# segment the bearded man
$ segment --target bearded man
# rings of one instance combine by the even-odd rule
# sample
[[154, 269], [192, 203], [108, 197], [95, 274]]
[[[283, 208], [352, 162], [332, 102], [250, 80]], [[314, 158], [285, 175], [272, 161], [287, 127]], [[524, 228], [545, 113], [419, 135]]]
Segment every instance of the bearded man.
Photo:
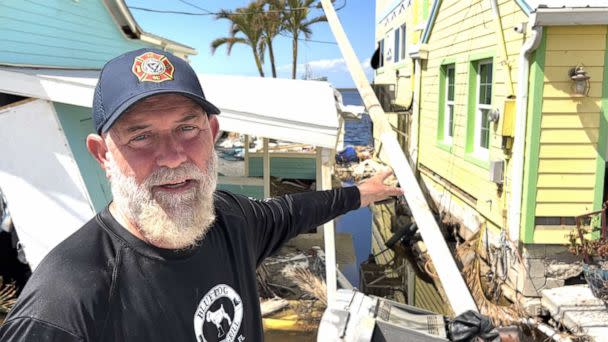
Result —
[[168, 53], [151, 48], [129, 52], [112, 60], [103, 67], [94, 95], [93, 116], [96, 132], [87, 138], [87, 148], [105, 171], [111, 185], [113, 201], [80, 229], [50, 252], [34, 273], [0, 331], [0, 341], [260, 341], [263, 335], [255, 272], [257, 266], [289, 239], [348, 211], [388, 197], [402, 194], [401, 190], [382, 184], [388, 173], [379, 175], [357, 187], [289, 195], [264, 201], [257, 201], [215, 189], [217, 170], [213, 144], [219, 130], [216, 107], [206, 100], [196, 74], [186, 62]]

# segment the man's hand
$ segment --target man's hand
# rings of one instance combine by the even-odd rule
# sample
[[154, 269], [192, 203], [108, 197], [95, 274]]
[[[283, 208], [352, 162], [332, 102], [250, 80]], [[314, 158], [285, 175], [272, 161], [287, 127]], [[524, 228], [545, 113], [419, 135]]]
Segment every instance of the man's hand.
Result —
[[386, 185], [383, 182], [392, 174], [392, 170], [388, 169], [388, 170], [381, 171], [372, 177], [361, 182], [358, 186], [361, 198], [361, 207], [365, 207], [374, 202], [378, 202], [393, 196], [399, 196], [403, 195], [403, 189]]

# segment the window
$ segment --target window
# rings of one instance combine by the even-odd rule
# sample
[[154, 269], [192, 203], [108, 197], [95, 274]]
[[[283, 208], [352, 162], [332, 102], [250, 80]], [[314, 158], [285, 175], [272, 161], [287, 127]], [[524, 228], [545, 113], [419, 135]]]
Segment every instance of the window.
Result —
[[454, 110], [455, 88], [455, 64], [450, 64], [445, 67], [445, 88], [444, 92], [445, 96], [444, 121], [444, 142], [451, 144], [454, 133]]
[[490, 135], [490, 124], [488, 116], [491, 109], [492, 95], [492, 71], [493, 65], [492, 60], [477, 61], [476, 72], [476, 90], [475, 113], [475, 118], [474, 153], [484, 159], [488, 159], [488, 154]]
[[441, 65], [440, 69], [439, 90], [439, 104], [438, 111], [439, 115], [437, 129], [437, 134], [438, 146], [447, 149], [451, 149], [452, 142], [454, 135], [455, 98], [455, 63]]
[[387, 32], [386, 31], [383, 41], [384, 41], [383, 45], [384, 49], [384, 65], [388, 65], [393, 63], [394, 62], [394, 58], [393, 51], [394, 47], [392, 43], [393, 41], [394, 32], [392, 30]]
[[404, 23], [401, 27], [401, 51], [400, 49], [401, 54], [400, 58], [401, 60], [405, 59], [406, 53], [406, 26]]
[[399, 28], [394, 31], [394, 61], [395, 63], [399, 61], [400, 55], [400, 28]]
[[379, 68], [383, 67], [384, 65], [384, 39], [381, 39], [378, 44], [379, 54], [380, 52], [379, 64]]
[[406, 28], [405, 24], [394, 30], [394, 57], [393, 62], [397, 63], [398, 62], [404, 60], [406, 55], [406, 33], [405, 28]]

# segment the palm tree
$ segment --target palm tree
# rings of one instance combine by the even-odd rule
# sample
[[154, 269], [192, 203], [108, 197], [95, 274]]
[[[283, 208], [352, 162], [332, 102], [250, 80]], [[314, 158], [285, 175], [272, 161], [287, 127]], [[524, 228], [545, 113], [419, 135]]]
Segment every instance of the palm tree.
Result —
[[301, 33], [303, 33], [306, 39], [310, 39], [312, 32], [310, 26], [319, 22], [327, 22], [327, 18], [323, 15], [310, 19], [308, 17], [311, 7], [316, 0], [283, 0], [286, 2], [286, 6], [283, 25], [285, 30], [291, 34], [292, 38], [292, 52], [293, 56], [292, 65], [292, 79], [296, 79], [298, 47], [298, 40]]
[[277, 77], [273, 46], [272, 41], [283, 30], [283, 26], [282, 24], [285, 6], [285, 0], [258, 0], [259, 5], [268, 11], [263, 12], [263, 20], [262, 18], [265, 44], [268, 48], [269, 56], [271, 65], [272, 75], [275, 79]]
[[[225, 19], [231, 21], [230, 36], [216, 39], [211, 43], [211, 51], [213, 55], [218, 47], [225, 44], [227, 45], [227, 53], [230, 55], [232, 48], [235, 44], [245, 44], [250, 46], [252, 50], [257, 68], [261, 77], [265, 76], [262, 66], [264, 58], [264, 53], [266, 46], [266, 40], [264, 39], [263, 22], [263, 16], [260, 15], [263, 9], [258, 2], [252, 2], [246, 7], [242, 8], [238, 8], [233, 12], [226, 10], [222, 10], [216, 15], [216, 19]], [[240, 32], [243, 37], [236, 37]]]

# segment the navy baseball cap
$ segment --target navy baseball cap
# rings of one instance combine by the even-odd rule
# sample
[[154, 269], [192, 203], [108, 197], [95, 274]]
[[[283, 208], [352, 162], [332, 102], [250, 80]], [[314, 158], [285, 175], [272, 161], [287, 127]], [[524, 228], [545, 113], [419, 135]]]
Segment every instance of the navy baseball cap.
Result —
[[99, 78], [94, 94], [92, 115], [97, 134], [105, 133], [129, 107], [141, 100], [154, 95], [173, 93], [188, 97], [200, 105], [207, 114], [219, 114], [221, 110], [206, 100], [196, 73], [186, 61], [168, 52], [150, 48], [146, 48], [126, 53], [107, 62], [102, 69]]

